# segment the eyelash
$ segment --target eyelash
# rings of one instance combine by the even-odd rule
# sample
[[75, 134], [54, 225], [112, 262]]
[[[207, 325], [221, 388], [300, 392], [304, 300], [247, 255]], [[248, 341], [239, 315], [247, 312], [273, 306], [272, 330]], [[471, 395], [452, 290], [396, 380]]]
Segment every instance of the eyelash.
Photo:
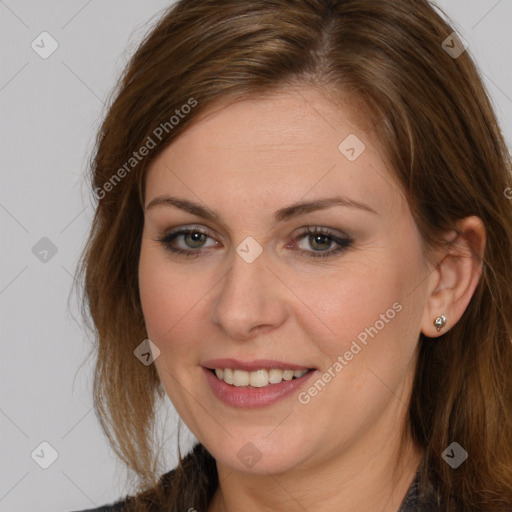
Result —
[[[324, 258], [331, 257], [344, 251], [348, 248], [352, 246], [353, 239], [349, 237], [342, 238], [337, 236], [328, 229], [316, 227], [312, 228], [309, 226], [294, 238], [294, 242], [298, 242], [307, 236], [314, 235], [323, 235], [330, 241], [339, 245], [335, 250], [323, 251], [313, 251], [301, 249], [296, 250], [297, 254], [306, 256], [312, 258]], [[198, 226], [186, 229], [181, 229], [168, 233], [157, 241], [164, 245], [166, 249], [175, 254], [191, 258], [199, 257], [206, 249], [200, 248], [196, 250], [192, 249], [188, 250], [174, 247], [170, 244], [179, 236], [194, 233], [202, 234], [209, 237], [208, 233]]]

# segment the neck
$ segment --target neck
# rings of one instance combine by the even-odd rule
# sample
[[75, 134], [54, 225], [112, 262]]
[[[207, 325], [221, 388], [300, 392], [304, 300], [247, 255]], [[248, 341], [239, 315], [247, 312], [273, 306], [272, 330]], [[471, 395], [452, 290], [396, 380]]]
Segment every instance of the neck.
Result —
[[369, 510], [381, 512], [397, 512], [413, 480], [423, 453], [409, 440], [402, 447], [398, 428], [395, 437], [384, 442], [377, 437], [372, 444], [366, 439], [365, 447], [355, 447], [341, 458], [335, 455], [318, 467], [306, 466], [278, 474], [251, 474], [238, 472], [217, 462], [217, 467], [220, 483], [209, 507], [209, 512], [232, 512], [243, 510], [247, 512], [286, 511], [293, 509], [313, 511], [318, 510], [342, 510], [346, 512], [365, 512]]

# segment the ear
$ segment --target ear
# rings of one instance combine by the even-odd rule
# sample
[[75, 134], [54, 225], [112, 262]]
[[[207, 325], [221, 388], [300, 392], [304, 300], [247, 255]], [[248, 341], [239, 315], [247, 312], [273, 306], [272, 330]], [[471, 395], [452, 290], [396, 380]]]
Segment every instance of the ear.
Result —
[[[457, 323], [465, 311], [478, 284], [482, 270], [482, 260], [485, 248], [486, 236], [484, 224], [479, 217], [471, 216], [459, 221], [455, 230], [446, 235], [447, 245], [439, 250], [435, 260], [439, 262], [429, 277], [429, 289], [420, 331], [426, 336], [434, 338], [442, 335]], [[438, 331], [434, 323], [435, 319], [442, 315], [446, 316], [446, 324]]]

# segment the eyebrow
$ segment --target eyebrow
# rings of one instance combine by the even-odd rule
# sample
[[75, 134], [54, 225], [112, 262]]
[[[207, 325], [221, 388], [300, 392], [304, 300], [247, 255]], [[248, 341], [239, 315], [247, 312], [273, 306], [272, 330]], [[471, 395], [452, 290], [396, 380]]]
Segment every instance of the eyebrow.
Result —
[[[343, 196], [337, 196], [333, 197], [325, 198], [315, 200], [295, 203], [279, 210], [274, 213], [273, 220], [275, 224], [319, 210], [330, 208], [336, 206], [347, 207], [357, 209], [378, 215], [374, 209], [364, 203], [353, 200]], [[146, 211], [157, 206], [175, 207], [208, 220], [222, 221], [219, 215], [213, 210], [207, 207], [189, 200], [166, 195], [164, 196], [159, 196], [150, 201], [145, 208]]]

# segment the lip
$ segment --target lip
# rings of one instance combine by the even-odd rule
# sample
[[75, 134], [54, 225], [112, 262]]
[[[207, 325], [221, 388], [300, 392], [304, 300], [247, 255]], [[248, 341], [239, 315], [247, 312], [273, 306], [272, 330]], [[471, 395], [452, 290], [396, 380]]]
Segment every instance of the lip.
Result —
[[210, 369], [222, 368], [238, 369], [249, 371], [254, 371], [262, 369], [277, 369], [284, 370], [288, 369], [301, 370], [308, 370], [313, 368], [295, 364], [293, 363], [271, 360], [263, 360], [243, 361], [231, 358], [220, 359], [208, 360], [201, 365], [205, 368]]
[[[267, 407], [287, 397], [296, 392], [309, 381], [309, 379], [318, 372], [315, 370], [310, 371], [300, 378], [282, 382], [278, 384], [272, 384], [262, 388], [250, 387], [237, 387], [227, 384], [216, 377], [210, 369], [203, 366], [203, 370], [207, 381], [215, 396], [225, 404], [235, 408], [244, 408], [249, 409]], [[270, 366], [262, 365], [260, 360], [256, 369], [271, 368], [278, 368], [278, 366]], [[232, 366], [226, 366], [220, 365], [215, 368], [232, 368]], [[234, 368], [244, 369], [238, 364]], [[308, 369], [304, 367], [293, 367], [297, 369]], [[246, 366], [254, 367], [252, 362]], [[289, 364], [283, 369], [290, 368]], [[272, 365], [276, 363], [272, 361]]]

